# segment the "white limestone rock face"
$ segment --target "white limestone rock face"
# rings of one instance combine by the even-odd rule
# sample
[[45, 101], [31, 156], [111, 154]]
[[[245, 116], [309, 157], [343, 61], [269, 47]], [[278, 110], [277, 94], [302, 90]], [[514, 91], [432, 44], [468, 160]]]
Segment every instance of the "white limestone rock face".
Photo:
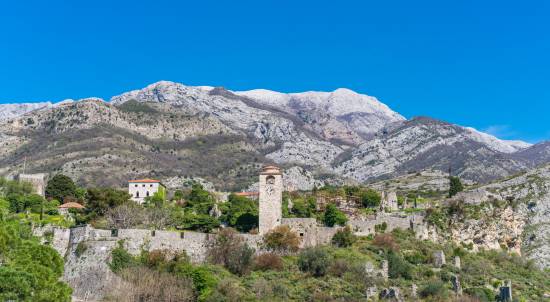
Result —
[[[505, 153], [493, 150], [491, 146], [486, 145], [471, 137], [471, 133], [462, 127], [428, 118], [416, 118], [412, 120], [390, 125], [386, 128], [376, 137], [368, 141], [352, 151], [351, 154], [337, 164], [336, 171], [344, 176], [362, 181], [384, 177], [401, 175], [413, 171], [421, 171], [427, 169], [434, 169], [446, 172], [450, 166], [454, 169], [454, 173], [465, 179], [483, 181], [505, 176], [528, 167], [528, 163], [510, 157], [506, 157]], [[493, 160], [497, 157], [502, 159], [499, 161]]]
[[474, 248], [497, 249], [504, 248], [523, 255], [533, 260], [540, 269], [550, 268], [550, 209], [550, 164], [506, 180], [496, 182], [462, 194], [455, 197], [455, 201], [481, 206], [480, 217], [469, 218], [465, 220], [454, 218], [451, 223], [450, 238], [456, 242], [472, 243]]
[[313, 174], [309, 171], [299, 166], [295, 166], [288, 169], [284, 170], [283, 175], [283, 180], [286, 192], [287, 191], [311, 190], [315, 187], [319, 188], [325, 185], [324, 181], [316, 180]]
[[[317, 92], [313, 91], [307, 92], [286, 94], [262, 89], [234, 92], [238, 95], [248, 97], [258, 102], [278, 108], [301, 118], [305, 123], [309, 124], [320, 133], [324, 134], [328, 138], [338, 138], [349, 142], [360, 141], [359, 137], [373, 134], [389, 123], [405, 120], [403, 116], [393, 111], [386, 105], [371, 96], [360, 94], [348, 89], [341, 88], [331, 92]], [[351, 132], [358, 134], [355, 137]]]

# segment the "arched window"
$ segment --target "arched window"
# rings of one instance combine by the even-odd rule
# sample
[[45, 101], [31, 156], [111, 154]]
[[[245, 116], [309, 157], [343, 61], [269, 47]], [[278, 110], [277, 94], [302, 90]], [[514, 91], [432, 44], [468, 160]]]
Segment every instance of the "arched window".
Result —
[[275, 177], [271, 175], [266, 178], [266, 183], [271, 185], [275, 184]]
[[149, 197], [150, 194], [148, 190], [146, 193], [147, 198], [148, 197]]
[[136, 198], [139, 198], [139, 192], [136, 192]]

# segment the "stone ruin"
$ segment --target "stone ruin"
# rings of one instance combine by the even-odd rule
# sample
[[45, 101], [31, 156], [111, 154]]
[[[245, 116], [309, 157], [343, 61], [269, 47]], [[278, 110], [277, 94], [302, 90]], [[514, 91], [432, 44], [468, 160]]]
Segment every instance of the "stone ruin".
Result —
[[39, 195], [43, 197], [45, 197], [45, 191], [47, 179], [47, 174], [43, 173], [37, 173], [35, 174], [19, 174], [17, 178], [21, 182], [27, 182], [31, 184], [33, 188], [34, 193]]
[[446, 265], [446, 260], [445, 255], [443, 251], [439, 250], [440, 251], [435, 251], [432, 256], [433, 256], [433, 263], [436, 268], [440, 268]]
[[501, 302], [509, 302], [513, 301], [512, 296], [512, 288], [511, 281], [506, 281], [508, 282], [503, 283], [501, 287], [499, 289], [498, 301]]
[[385, 211], [387, 210], [391, 212], [399, 210], [398, 201], [397, 195], [396, 192], [382, 192], [381, 195], [380, 211]]
[[399, 288], [395, 287], [389, 287], [391, 288], [386, 288], [381, 290], [379, 296], [380, 300], [388, 300], [397, 302], [401, 302], [404, 301], [403, 297], [401, 296]]
[[459, 256], [455, 256], [453, 260], [453, 263], [454, 267], [460, 270], [461, 268], [461, 258]]
[[388, 262], [387, 260], [382, 260], [379, 269], [375, 268], [375, 267], [372, 262], [366, 262], [365, 267], [365, 271], [367, 275], [368, 276], [373, 277], [377, 277], [381, 278], [385, 281], [389, 280], [388, 279], [388, 271], [389, 267]]
[[453, 290], [457, 296], [461, 296], [462, 294], [462, 288], [459, 277], [458, 275], [453, 275], [451, 279]]

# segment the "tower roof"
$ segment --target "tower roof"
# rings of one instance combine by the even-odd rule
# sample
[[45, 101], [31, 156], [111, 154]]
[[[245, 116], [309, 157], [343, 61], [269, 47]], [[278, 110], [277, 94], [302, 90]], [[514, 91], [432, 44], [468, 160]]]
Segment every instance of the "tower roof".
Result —
[[267, 165], [262, 168], [261, 174], [276, 175], [280, 175], [282, 174], [282, 170], [278, 167], [273, 165]]

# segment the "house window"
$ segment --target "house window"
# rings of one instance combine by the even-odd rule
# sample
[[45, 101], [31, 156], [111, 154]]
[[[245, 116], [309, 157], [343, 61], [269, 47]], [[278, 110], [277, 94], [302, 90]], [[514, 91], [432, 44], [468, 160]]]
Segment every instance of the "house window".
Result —
[[111, 237], [117, 237], [118, 235], [118, 229], [111, 229]]
[[139, 198], [139, 192], [136, 192], [136, 198]]
[[137, 183], [136, 185], [135, 183], [135, 187], [138, 187]]
[[143, 184], [142, 187], [145, 187], [145, 184]]
[[300, 233], [300, 237], [303, 237], [304, 235], [304, 233]]
[[151, 184], [150, 186], [152, 189], [153, 185], [153, 184]]
[[146, 195], [148, 198], [150, 194], [149, 195], [149, 191], [148, 192], [147, 190]]

